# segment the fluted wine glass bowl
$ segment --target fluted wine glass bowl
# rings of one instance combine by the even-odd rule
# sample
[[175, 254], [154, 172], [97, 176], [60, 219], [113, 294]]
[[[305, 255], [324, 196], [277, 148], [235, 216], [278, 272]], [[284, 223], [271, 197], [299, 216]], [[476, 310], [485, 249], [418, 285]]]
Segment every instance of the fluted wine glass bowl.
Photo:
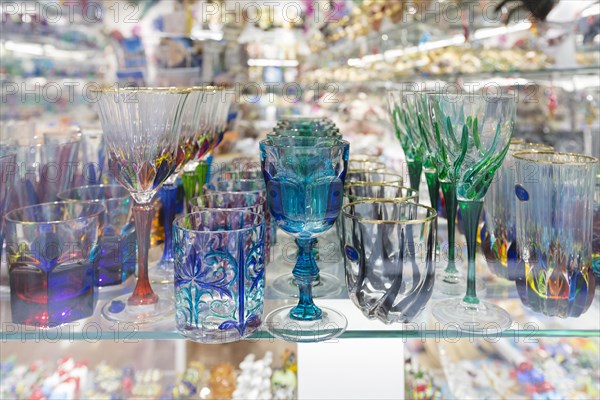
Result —
[[431, 296], [435, 277], [435, 228], [437, 221], [437, 213], [431, 208], [404, 200], [392, 199], [370, 199], [349, 203], [343, 207], [344, 232], [343, 236], [347, 289], [352, 302], [370, 319], [378, 319], [385, 323], [401, 323], [413, 321], [423, 309]]
[[159, 193], [163, 207], [163, 223], [165, 230], [165, 238], [162, 257], [158, 262], [151, 266], [149, 271], [150, 279], [153, 283], [172, 284], [174, 277], [174, 259], [172, 237], [173, 225], [178, 188], [176, 182], [179, 172], [195, 159], [204, 157], [214, 146], [218, 138], [219, 129], [224, 128], [224, 122], [233, 96], [227, 89], [210, 86], [199, 86], [191, 88], [180, 118], [181, 122], [176, 168], [174, 173], [167, 180]]
[[296, 238], [299, 250], [297, 262], [293, 273], [299, 288], [299, 303], [294, 307], [284, 307], [274, 311], [267, 318], [267, 327], [273, 335], [284, 340], [309, 342], [326, 340], [340, 335], [345, 329], [347, 322], [344, 316], [331, 309], [317, 307], [312, 300], [312, 284], [319, 272], [312, 250], [316, 237], [328, 231], [333, 225], [342, 207], [344, 181], [347, 170], [349, 143], [333, 137], [325, 141], [320, 138], [303, 138], [295, 143], [273, 142], [269, 138], [260, 143], [261, 159], [266, 186], [268, 206], [272, 215], [282, 230]]
[[441, 324], [452, 324], [461, 330], [483, 332], [490, 330], [495, 332], [508, 329], [512, 323], [510, 316], [505, 310], [491, 303], [481, 301], [477, 296], [475, 259], [477, 230], [483, 204], [483, 200], [496, 171], [502, 164], [507, 153], [514, 126], [516, 107], [515, 97], [511, 95], [503, 95], [463, 93], [428, 93], [426, 98], [438, 150], [438, 174], [456, 186], [456, 196], [463, 220], [467, 245], [468, 269], [466, 293], [464, 297], [441, 301], [433, 308], [433, 314]]
[[410, 186], [415, 190], [419, 191], [421, 173], [426, 160], [423, 139], [419, 132], [417, 103], [417, 92], [394, 90], [388, 92], [388, 105], [395, 131], [395, 134], [403, 149], [408, 169], [408, 173], [410, 178]]
[[596, 158], [586, 155], [545, 151], [525, 151], [515, 153], [516, 177], [512, 193], [516, 198], [516, 236], [519, 262], [516, 269], [516, 286], [523, 303], [533, 310], [549, 316], [568, 317], [578, 317], [588, 309], [594, 298], [596, 282], [592, 267], [592, 251], [594, 175], [598, 162]]
[[109, 320], [138, 323], [146, 323], [156, 321], [173, 312], [172, 291], [166, 291], [160, 296], [152, 290], [148, 275], [148, 254], [150, 243], [150, 228], [155, 211], [151, 202], [153, 197], [170, 175], [174, 173], [181, 162], [180, 133], [182, 117], [190, 90], [178, 88], [110, 88], [98, 91], [98, 106], [100, 119], [104, 133], [110, 171], [117, 181], [130, 192], [136, 203], [133, 209], [138, 246], [138, 280], [131, 296], [121, 296], [107, 303], [103, 308], [103, 316]]

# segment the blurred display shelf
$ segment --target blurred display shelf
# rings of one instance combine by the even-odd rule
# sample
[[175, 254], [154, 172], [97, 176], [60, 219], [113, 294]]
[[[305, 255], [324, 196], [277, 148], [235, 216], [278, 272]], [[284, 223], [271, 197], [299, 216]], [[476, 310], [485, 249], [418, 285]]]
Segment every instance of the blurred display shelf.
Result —
[[[423, 340], [433, 340], [483, 337], [492, 340], [502, 337], [518, 341], [539, 337], [600, 337], [600, 291], [596, 291], [595, 298], [590, 308], [579, 318], [562, 319], [557, 317], [547, 317], [529, 310], [522, 305], [513, 282], [492, 278], [488, 271], [483, 256], [479, 255], [479, 275], [486, 279], [487, 291], [479, 296], [503, 307], [511, 314], [514, 322], [509, 330], [501, 332], [491, 329], [486, 333], [462, 332], [451, 326], [442, 326], [433, 319], [431, 312], [436, 302], [445, 299], [434, 293], [422, 314], [413, 323], [386, 325], [376, 320], [368, 320], [347, 296], [341, 255], [336, 250], [335, 232], [332, 230], [319, 238], [320, 256], [319, 265], [322, 271], [336, 276], [339, 280], [337, 291], [326, 298], [316, 298], [315, 304], [333, 308], [344, 314], [348, 321], [348, 328], [341, 338], [417, 338]], [[100, 293], [93, 317], [53, 328], [38, 328], [11, 323], [10, 299], [5, 293], [0, 300], [0, 341], [11, 341], [54, 342], [60, 340], [106, 341], [129, 342], [143, 340], [163, 340], [186, 339], [175, 330], [174, 317], [168, 317], [160, 323], [140, 325], [110, 322], [103, 319], [100, 312], [104, 304], [116, 295], [133, 290], [133, 280], [132, 279], [118, 292]], [[295, 244], [290, 237], [280, 232], [277, 243], [272, 248], [272, 254], [278, 254], [267, 267], [265, 316], [271, 311], [282, 306], [297, 303], [294, 298], [285, 298], [273, 290], [270, 282], [280, 275], [291, 272], [295, 261]], [[275, 340], [263, 326], [251, 336], [248, 340]], [[172, 295], [172, 285], [152, 285], [159, 295]], [[160, 248], [153, 248], [153, 256], [159, 256]]]
[[596, 75], [600, 74], [600, 65], [588, 65], [568, 68], [548, 68], [537, 70], [509, 70], [483, 71], [472, 73], [458, 73], [437, 74], [419, 73], [396, 76], [387, 80], [343, 81], [335, 81], [313, 82], [302, 84], [303, 90], [350, 89], [354, 89], [358, 87], [362, 87], [373, 90], [380, 89], [392, 89], [406, 83], [429, 81], [462, 80], [468, 79], [479, 80], [496, 77], [498, 78], [515, 79], [517, 78], [529, 80], [533, 80], [546, 77], [549, 79], [572, 79], [578, 76], [583, 76]]

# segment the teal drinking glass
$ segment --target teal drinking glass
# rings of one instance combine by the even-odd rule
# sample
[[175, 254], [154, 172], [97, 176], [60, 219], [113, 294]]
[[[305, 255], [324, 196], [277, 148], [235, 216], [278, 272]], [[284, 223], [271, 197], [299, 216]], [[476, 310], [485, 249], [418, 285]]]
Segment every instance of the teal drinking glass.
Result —
[[267, 201], [271, 214], [282, 230], [296, 238], [299, 250], [296, 264], [293, 270], [293, 274], [299, 289], [299, 298], [297, 306], [286, 306], [273, 311], [267, 317], [267, 327], [274, 336], [288, 341], [311, 342], [327, 340], [338, 336], [345, 330], [347, 322], [345, 317], [334, 309], [317, 307], [313, 301], [312, 292], [313, 283], [319, 272], [312, 249], [316, 237], [331, 229], [340, 212], [343, 201], [344, 183], [348, 165], [349, 143], [333, 137], [324, 141], [320, 138], [304, 138], [293, 144], [272, 143], [269, 139], [260, 142], [261, 160], [267, 191]]
[[[341, 138], [339, 130], [332, 121], [318, 117], [306, 117], [300, 116], [284, 120], [279, 122], [277, 127], [271, 133], [267, 135], [267, 141], [272, 144], [278, 144], [286, 146], [303, 145], [317, 145], [320, 143], [326, 145], [330, 142], [332, 137]], [[313, 283], [313, 287], [312, 292], [313, 298], [324, 297], [337, 293], [341, 287], [341, 282], [335, 275], [320, 271]], [[275, 278], [270, 286], [275, 292], [287, 297], [298, 297], [298, 291], [297, 283], [292, 273], [286, 273]], [[319, 258], [318, 238], [313, 243], [313, 251], [315, 259]]]
[[520, 262], [517, 268], [516, 285], [523, 303], [533, 310], [549, 316], [578, 317], [589, 308], [595, 293], [595, 278], [592, 268], [592, 239], [594, 176], [598, 161], [595, 157], [571, 153], [526, 151], [515, 153], [516, 165], [516, 181], [513, 190], [516, 200], [516, 225], [518, 254]]

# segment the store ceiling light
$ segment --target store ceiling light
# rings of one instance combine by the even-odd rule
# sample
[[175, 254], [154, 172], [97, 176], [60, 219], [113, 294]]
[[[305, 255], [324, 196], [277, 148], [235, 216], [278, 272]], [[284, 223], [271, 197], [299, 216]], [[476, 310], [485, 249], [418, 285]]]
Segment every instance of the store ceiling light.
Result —
[[528, 20], [524, 22], [521, 22], [514, 25], [495, 28], [489, 28], [477, 30], [472, 37], [476, 40], [480, 40], [495, 37], [506, 34], [529, 30], [531, 28], [531, 24]]
[[41, 44], [33, 43], [17, 43], [9, 40], [5, 42], [4, 46], [5, 46], [6, 50], [17, 52], [25, 54], [38, 55], [44, 55], [44, 50]]
[[293, 60], [271, 59], [248, 59], [248, 66], [269, 67], [269, 66], [274, 67], [297, 67], [299, 64], [297, 60]]

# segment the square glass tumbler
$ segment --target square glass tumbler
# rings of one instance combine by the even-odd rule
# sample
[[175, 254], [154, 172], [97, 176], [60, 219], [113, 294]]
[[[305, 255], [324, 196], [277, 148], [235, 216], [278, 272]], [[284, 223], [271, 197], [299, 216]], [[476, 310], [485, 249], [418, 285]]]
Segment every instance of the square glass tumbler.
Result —
[[203, 210], [179, 217], [174, 224], [176, 323], [178, 331], [191, 340], [208, 343], [225, 343], [239, 340], [251, 334], [261, 325], [263, 318], [264, 294], [264, 245], [265, 229], [264, 216], [246, 209], [203, 209]]
[[128, 191], [119, 185], [91, 185], [74, 188], [57, 194], [60, 200], [97, 201], [104, 205], [106, 209], [104, 225], [103, 243], [98, 257], [97, 268], [95, 272], [95, 286], [100, 287], [118, 285], [124, 282], [135, 273], [137, 253], [137, 243], [132, 211], [133, 201]]
[[12, 322], [44, 328], [56, 326], [91, 316], [95, 307], [94, 274], [94, 265], [97, 261], [102, 239], [105, 208], [100, 202], [55, 202], [36, 205], [13, 210], [6, 215], [6, 244], [9, 268]]

